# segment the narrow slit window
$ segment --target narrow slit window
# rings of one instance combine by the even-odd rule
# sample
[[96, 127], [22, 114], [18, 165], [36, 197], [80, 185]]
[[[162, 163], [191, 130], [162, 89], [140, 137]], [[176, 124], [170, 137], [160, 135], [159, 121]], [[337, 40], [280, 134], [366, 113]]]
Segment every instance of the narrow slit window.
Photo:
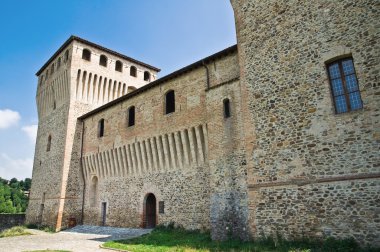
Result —
[[105, 55], [101, 55], [99, 61], [99, 65], [106, 67], [107, 67], [107, 57]]
[[230, 100], [228, 99], [224, 99], [223, 102], [224, 118], [228, 118], [231, 117], [230, 102]]
[[174, 90], [171, 90], [167, 92], [165, 96], [165, 114], [167, 114], [175, 112], [175, 95]]
[[52, 138], [50, 134], [48, 137], [47, 147], [46, 151], [49, 152], [51, 149], [51, 142]]
[[128, 111], [128, 127], [134, 126], [135, 124], [135, 106], [133, 106], [129, 108]]
[[91, 54], [90, 50], [86, 49], [83, 49], [82, 54], [82, 59], [89, 61], [91, 61]]
[[137, 68], [135, 66], [131, 66], [130, 69], [130, 76], [137, 77]]
[[104, 136], [104, 119], [100, 119], [102, 120], [99, 120], [98, 125], [98, 136], [99, 138]]
[[327, 66], [328, 68], [328, 72], [331, 89], [334, 102], [335, 110], [337, 114], [344, 113], [360, 109], [363, 107], [361, 96], [352, 58], [345, 58], [331, 63]]
[[120, 61], [116, 61], [115, 66], [115, 70], [119, 72], [122, 72], [122, 62]]

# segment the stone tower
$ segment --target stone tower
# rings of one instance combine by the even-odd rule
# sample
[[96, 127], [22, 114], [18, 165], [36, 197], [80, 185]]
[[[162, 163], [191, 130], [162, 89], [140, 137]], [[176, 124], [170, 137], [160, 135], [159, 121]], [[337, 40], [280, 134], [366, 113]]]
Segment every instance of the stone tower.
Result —
[[379, 204], [380, 124], [379, 46], [380, 34], [379, 2], [362, 0], [326, 1], [277, 1], [231, 0], [235, 15], [239, 56], [243, 112], [248, 173], [249, 215], [250, 232], [256, 237], [280, 234], [285, 238], [312, 237], [352, 237], [362, 243], [380, 244]]
[[81, 155], [80, 145], [81, 133], [80, 126], [77, 122], [78, 117], [118, 98], [156, 79], [159, 69], [103, 47], [75, 36], [71, 36], [44, 65], [36, 74], [38, 78], [38, 85], [36, 97], [38, 110], [39, 122], [33, 169], [32, 185], [26, 223], [35, 223], [52, 226], [58, 230], [67, 226], [69, 218], [74, 218], [80, 223], [81, 217], [84, 184], [79, 162]]

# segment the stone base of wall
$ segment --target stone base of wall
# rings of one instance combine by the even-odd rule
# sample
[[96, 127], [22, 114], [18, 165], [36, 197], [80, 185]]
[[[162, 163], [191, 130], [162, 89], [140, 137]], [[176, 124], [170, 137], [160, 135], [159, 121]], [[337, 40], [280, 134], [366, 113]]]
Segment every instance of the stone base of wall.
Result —
[[0, 214], [0, 231], [14, 226], [23, 225], [25, 222], [25, 215], [24, 213], [22, 214]]

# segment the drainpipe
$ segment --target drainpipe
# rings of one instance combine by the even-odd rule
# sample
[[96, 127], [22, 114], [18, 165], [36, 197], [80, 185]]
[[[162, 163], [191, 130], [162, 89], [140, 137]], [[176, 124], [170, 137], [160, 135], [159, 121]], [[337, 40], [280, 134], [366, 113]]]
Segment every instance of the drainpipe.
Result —
[[210, 81], [209, 74], [209, 70], [207, 66], [203, 60], [202, 61], [202, 65], [205, 67], [206, 71], [207, 85], [207, 89], [211, 88], [210, 87]]
[[83, 155], [83, 151], [84, 135], [84, 122], [85, 121], [81, 120], [82, 126], [81, 139], [80, 156], [80, 166], [83, 182], [84, 183], [83, 188], [82, 204], [81, 215], [81, 223], [83, 226], [84, 218], [84, 209], [85, 197], [86, 185], [84, 173], [83, 167], [83, 163], [82, 159]]

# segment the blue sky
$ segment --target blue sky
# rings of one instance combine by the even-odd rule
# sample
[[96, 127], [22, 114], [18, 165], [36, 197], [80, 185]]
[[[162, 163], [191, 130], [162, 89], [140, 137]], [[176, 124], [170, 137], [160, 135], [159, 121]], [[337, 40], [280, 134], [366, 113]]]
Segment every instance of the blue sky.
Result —
[[13, 177], [20, 179], [31, 177], [34, 152], [35, 138], [38, 121], [35, 99], [37, 80], [35, 74], [39, 69], [70, 35], [76, 35], [162, 69], [158, 77], [163, 76], [236, 43], [233, 10], [228, 0], [137, 0], [32, 0], [6, 0], [1, 2], [0, 29], [0, 169], [0, 177], [9, 179]]

